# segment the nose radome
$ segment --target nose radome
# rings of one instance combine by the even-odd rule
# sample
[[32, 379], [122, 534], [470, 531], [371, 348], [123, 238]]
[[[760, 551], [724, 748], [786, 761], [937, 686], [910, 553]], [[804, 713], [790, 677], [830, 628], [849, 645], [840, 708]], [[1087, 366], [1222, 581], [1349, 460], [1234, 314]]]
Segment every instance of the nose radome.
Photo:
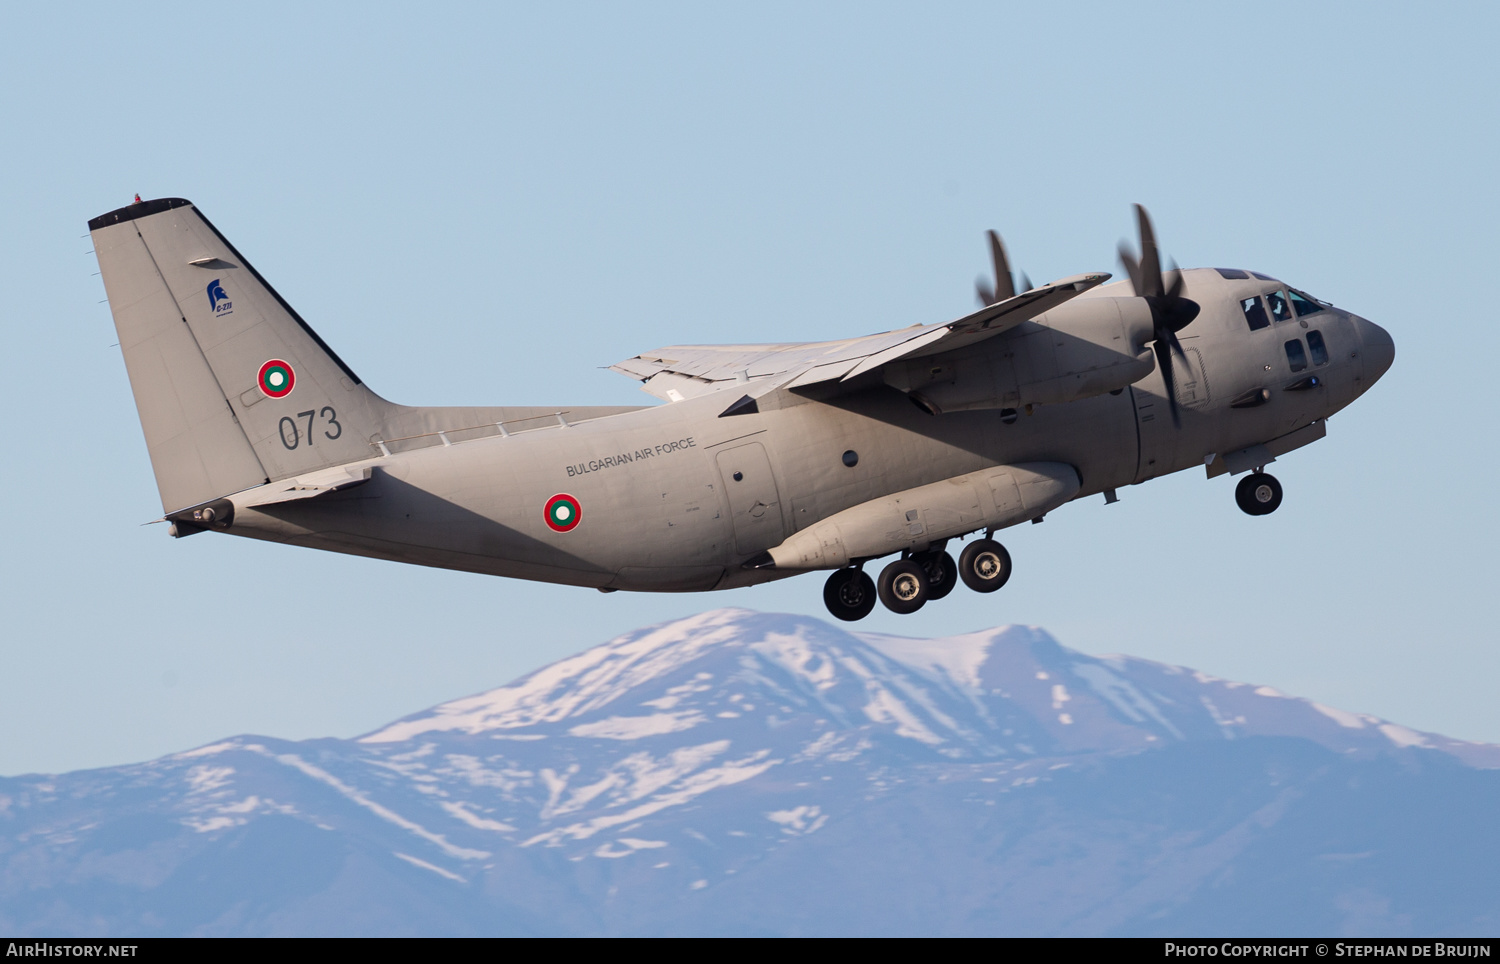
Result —
[[1365, 319], [1356, 317], [1354, 323], [1362, 342], [1365, 355], [1364, 360], [1364, 368], [1367, 384], [1372, 384], [1382, 376], [1391, 366], [1394, 360], [1395, 351], [1393, 339], [1385, 329]]

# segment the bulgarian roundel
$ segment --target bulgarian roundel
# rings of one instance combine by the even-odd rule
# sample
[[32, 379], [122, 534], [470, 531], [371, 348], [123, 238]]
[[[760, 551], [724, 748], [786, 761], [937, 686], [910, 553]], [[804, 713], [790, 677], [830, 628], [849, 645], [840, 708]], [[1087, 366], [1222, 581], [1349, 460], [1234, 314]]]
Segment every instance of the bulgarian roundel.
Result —
[[272, 359], [262, 364], [258, 376], [258, 387], [268, 397], [277, 399], [287, 397], [294, 389], [296, 378], [294, 372], [290, 364], [280, 359]]
[[544, 508], [544, 518], [548, 527], [557, 532], [567, 532], [577, 527], [581, 518], [581, 508], [578, 501], [572, 495], [556, 494], [548, 500]]

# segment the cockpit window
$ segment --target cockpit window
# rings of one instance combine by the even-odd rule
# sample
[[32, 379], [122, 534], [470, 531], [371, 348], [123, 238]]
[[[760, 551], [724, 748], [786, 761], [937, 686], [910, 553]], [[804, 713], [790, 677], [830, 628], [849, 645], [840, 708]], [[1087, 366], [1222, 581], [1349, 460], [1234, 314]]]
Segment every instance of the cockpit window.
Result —
[[1222, 278], [1230, 280], [1247, 279], [1249, 275], [1245, 271], [1238, 269], [1215, 268]]
[[1256, 297], [1241, 299], [1241, 305], [1248, 325], [1251, 330], [1258, 330], [1268, 327], [1270, 322], [1266, 314], [1264, 306], [1260, 298]]
[[1311, 353], [1313, 364], [1317, 366], [1328, 365], [1329, 357], [1323, 337], [1318, 330], [1310, 330], [1307, 335], [1307, 343]]
[[1275, 291], [1266, 295], [1272, 319], [1277, 323], [1292, 320], [1291, 309], [1284, 291]]
[[1313, 301], [1310, 297], [1291, 289], [1290, 296], [1292, 304], [1295, 308], [1298, 317], [1303, 317], [1323, 310], [1323, 306]]
[[1270, 281], [1275, 281], [1279, 280], [1268, 275], [1255, 271], [1251, 271], [1250, 274], [1254, 277], [1258, 279]]
[[1307, 359], [1306, 352], [1300, 339], [1293, 339], [1285, 342], [1285, 349], [1292, 372], [1299, 372], [1307, 368]]

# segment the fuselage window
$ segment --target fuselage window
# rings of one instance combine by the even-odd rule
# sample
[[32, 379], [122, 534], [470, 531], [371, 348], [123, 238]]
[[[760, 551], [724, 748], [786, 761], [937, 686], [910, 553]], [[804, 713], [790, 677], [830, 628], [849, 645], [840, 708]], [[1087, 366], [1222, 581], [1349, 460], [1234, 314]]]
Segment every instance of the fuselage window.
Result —
[[1303, 317], [1323, 310], [1322, 306], [1316, 303], [1309, 298], [1293, 290], [1290, 294], [1290, 298], [1298, 316]]
[[1307, 333], [1307, 343], [1311, 353], [1313, 364], [1319, 366], [1328, 364], [1329, 357], [1323, 337], [1319, 331], [1313, 330]]
[[1292, 320], [1291, 309], [1284, 292], [1276, 291], [1266, 295], [1266, 299], [1269, 305], [1271, 316], [1276, 323]]
[[1225, 279], [1231, 280], [1242, 279], [1247, 279], [1248, 275], [1244, 270], [1234, 269], [1216, 268], [1215, 270]]
[[1269, 326], [1269, 321], [1263, 304], [1258, 297], [1242, 299], [1241, 304], [1248, 326], [1252, 330], [1259, 330]]
[[1285, 349], [1291, 371], [1296, 372], [1304, 370], [1307, 366], [1307, 359], [1306, 352], [1300, 339], [1293, 339], [1285, 343]]

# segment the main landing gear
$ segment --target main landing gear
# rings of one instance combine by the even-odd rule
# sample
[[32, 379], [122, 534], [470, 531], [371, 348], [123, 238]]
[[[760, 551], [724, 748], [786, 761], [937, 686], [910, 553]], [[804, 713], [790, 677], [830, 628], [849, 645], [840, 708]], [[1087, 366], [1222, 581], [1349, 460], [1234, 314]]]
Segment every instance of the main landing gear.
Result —
[[830, 574], [824, 588], [824, 601], [831, 614], [844, 621], [857, 621], [872, 612], [877, 597], [892, 612], [906, 614], [915, 612], [929, 601], [941, 599], [950, 594], [960, 580], [977, 592], [992, 592], [1002, 587], [1011, 575], [1011, 558], [1003, 546], [988, 537], [967, 545], [957, 562], [942, 548], [912, 554], [887, 564], [876, 581], [859, 568], [839, 569]]
[[1257, 516], [1271, 514], [1281, 505], [1283, 492], [1280, 482], [1273, 476], [1258, 470], [1240, 481], [1236, 487], [1235, 496], [1238, 506], [1247, 514]]
[[844, 621], [856, 621], [865, 617], [873, 610], [877, 597], [876, 585], [870, 576], [857, 568], [837, 569], [831, 574], [824, 587], [824, 602], [831, 614]]
[[930, 583], [923, 567], [910, 558], [894, 561], [882, 570], [877, 583], [880, 600], [891, 611], [900, 614], [908, 614], [917, 611], [927, 602], [931, 595]]
[[961, 554], [958, 570], [966, 585], [976, 592], [987, 593], [1000, 589], [1009, 579], [1012, 571], [1012, 563], [1008, 551], [999, 543], [987, 537], [969, 544]]

